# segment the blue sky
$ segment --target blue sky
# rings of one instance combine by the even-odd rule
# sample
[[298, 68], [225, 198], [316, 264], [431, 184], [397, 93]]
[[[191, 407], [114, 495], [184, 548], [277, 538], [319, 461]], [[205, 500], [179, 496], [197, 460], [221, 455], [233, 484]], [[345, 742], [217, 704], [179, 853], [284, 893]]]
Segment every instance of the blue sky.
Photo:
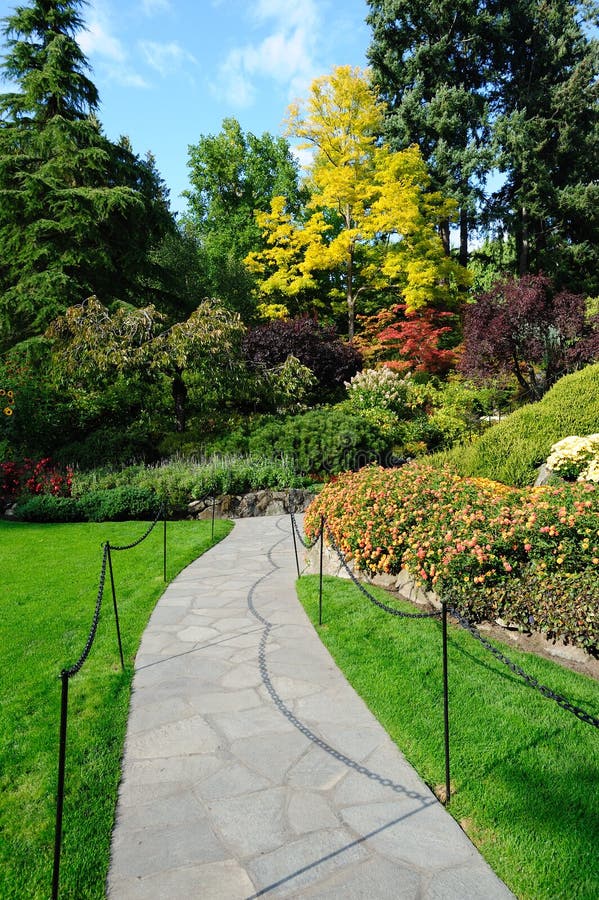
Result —
[[[288, 103], [306, 95], [312, 79], [330, 72], [336, 65], [366, 65], [366, 51], [372, 34], [364, 22], [368, 11], [366, 0], [93, 0], [81, 9], [87, 27], [78, 39], [92, 67], [91, 77], [100, 92], [100, 119], [108, 136], [114, 140], [126, 133], [138, 154], [153, 151], [159, 171], [170, 189], [172, 209], [183, 211], [186, 202], [178, 197], [188, 185], [187, 145], [197, 143], [201, 135], [219, 133], [224, 117], [236, 117], [245, 132], [280, 134]], [[27, 0], [0, 0], [0, 17], [4, 17]]]

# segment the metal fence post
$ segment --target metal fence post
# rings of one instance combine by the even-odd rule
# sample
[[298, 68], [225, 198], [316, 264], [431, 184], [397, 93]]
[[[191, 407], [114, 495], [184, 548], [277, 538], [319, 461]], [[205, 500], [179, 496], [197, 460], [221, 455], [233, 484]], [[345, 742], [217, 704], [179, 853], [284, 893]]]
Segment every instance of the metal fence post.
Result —
[[324, 531], [324, 516], [321, 516], [320, 529], [320, 550], [319, 573], [319, 625], [322, 625], [322, 612], [323, 578], [323, 553]]
[[116, 594], [111, 555], [109, 542], [106, 543], [107, 557], [110, 577], [114, 611], [118, 644], [119, 651], [122, 669], [124, 671], [125, 667], [122, 646]]
[[62, 682], [59, 742], [59, 753], [55, 833], [54, 856], [52, 891], [52, 900], [58, 900], [59, 890], [60, 865], [64, 795], [66, 748], [68, 700], [68, 687], [69, 677], [67, 672], [63, 670], [60, 677]]
[[212, 498], [212, 503], [211, 526], [211, 540], [214, 540], [215, 514], [216, 504], [216, 499], [214, 495]]
[[445, 758], [445, 777], [446, 805], [450, 804], [450, 753], [449, 730], [448, 677], [447, 636], [447, 603], [442, 601], [442, 632], [443, 654], [443, 683], [444, 705], [444, 736]]
[[294, 549], [295, 559], [296, 563], [297, 577], [300, 578], [300, 569], [298, 553], [296, 533], [294, 516], [292, 511], [290, 507], [290, 517], [291, 527]]
[[166, 505], [164, 508], [163, 535], [163, 580], [166, 584], [167, 578], [167, 516]]

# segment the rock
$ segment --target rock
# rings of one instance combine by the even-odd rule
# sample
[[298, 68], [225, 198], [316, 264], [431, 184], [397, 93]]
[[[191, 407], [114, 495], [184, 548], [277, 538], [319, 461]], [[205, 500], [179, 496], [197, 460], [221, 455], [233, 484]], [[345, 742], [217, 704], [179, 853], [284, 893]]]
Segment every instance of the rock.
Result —
[[[277, 490], [265, 489], [248, 493], [244, 495], [233, 495], [225, 494], [215, 498], [215, 517], [242, 518], [267, 515], [280, 515], [288, 513], [291, 506], [294, 512], [303, 512], [314, 497], [313, 493], [306, 489]], [[195, 500], [188, 504], [188, 512], [191, 517], [201, 519], [207, 519], [212, 517], [212, 498]]]

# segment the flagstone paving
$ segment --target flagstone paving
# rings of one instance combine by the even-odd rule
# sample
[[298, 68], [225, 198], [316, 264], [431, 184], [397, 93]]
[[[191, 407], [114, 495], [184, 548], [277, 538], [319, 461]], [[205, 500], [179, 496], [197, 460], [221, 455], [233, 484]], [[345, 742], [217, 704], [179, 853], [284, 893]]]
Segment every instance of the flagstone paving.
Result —
[[285, 516], [237, 520], [230, 536], [184, 570], [164, 592], [151, 618], [138, 652], [107, 888], [109, 900], [168, 900], [181, 897], [208, 900], [248, 900], [259, 897], [425, 900], [501, 900], [514, 897], [489, 868], [467, 837], [413, 770], [336, 667], [297, 600], [294, 584], [296, 574], [289, 520]]

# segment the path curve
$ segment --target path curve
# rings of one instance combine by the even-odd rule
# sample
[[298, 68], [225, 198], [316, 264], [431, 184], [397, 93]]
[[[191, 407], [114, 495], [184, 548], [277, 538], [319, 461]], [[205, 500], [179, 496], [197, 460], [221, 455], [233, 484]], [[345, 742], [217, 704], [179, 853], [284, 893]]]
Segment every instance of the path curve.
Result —
[[335, 665], [296, 598], [293, 545], [287, 516], [236, 520], [232, 534], [185, 569], [168, 587], [154, 610], [137, 656], [107, 890], [109, 900], [196, 900], [248, 900], [259, 897], [332, 898], [375, 900], [505, 900], [514, 896], [495, 875], [460, 828], [415, 773]]

